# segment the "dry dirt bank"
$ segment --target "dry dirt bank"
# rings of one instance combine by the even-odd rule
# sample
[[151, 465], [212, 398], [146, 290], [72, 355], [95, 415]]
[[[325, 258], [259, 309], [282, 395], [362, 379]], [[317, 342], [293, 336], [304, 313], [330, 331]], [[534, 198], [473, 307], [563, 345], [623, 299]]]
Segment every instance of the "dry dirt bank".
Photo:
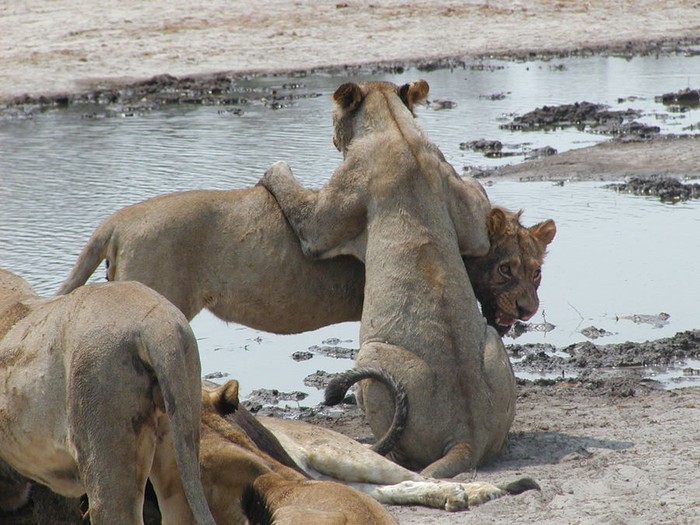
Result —
[[[584, 382], [564, 382], [548, 386], [520, 385], [516, 417], [508, 439], [508, 452], [494, 463], [472, 474], [459, 476], [463, 480], [478, 479], [498, 483], [526, 476], [534, 477], [543, 489], [490, 502], [465, 512], [453, 514], [419, 507], [391, 507], [391, 511], [402, 525], [435, 524], [475, 524], [625, 525], [688, 525], [700, 523], [700, 480], [696, 474], [700, 458], [700, 438], [697, 427], [700, 416], [700, 388], [667, 391], [657, 390], [645, 383], [638, 383], [622, 397], [594, 382]], [[354, 409], [338, 420], [319, 417], [314, 419], [317, 423], [330, 426], [358, 438], [369, 437], [361, 411]]]
[[327, 2], [304, 0], [285, 2], [270, 0], [242, 1], [216, 0], [196, 4], [183, 0], [145, 2], [137, 0], [91, 0], [76, 2], [68, 0], [0, 2], [0, 102], [24, 94], [72, 93], [110, 84], [141, 80], [165, 73], [175, 76], [235, 72], [294, 70], [384, 61], [407, 62], [443, 57], [487, 55], [528, 55], [532, 53], [614, 50], [632, 52], [655, 50], [657, 42], [700, 38], [700, 4], [695, 0], [673, 0], [661, 3], [654, 0], [521, 1], [431, 0], [414, 1], [358, 0]]

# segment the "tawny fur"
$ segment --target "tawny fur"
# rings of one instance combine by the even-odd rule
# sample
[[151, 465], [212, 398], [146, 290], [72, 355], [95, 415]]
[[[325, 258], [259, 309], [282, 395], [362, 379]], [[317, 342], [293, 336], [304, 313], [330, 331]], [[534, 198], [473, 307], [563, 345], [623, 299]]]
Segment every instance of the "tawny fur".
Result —
[[[219, 525], [234, 525], [247, 523], [240, 501], [247, 487], [251, 486], [263, 496], [266, 506], [275, 518], [275, 523], [302, 525], [310, 523], [332, 523], [340, 525], [388, 525], [397, 523], [381, 505], [369, 496], [345, 485], [328, 481], [315, 481], [295, 470], [280, 463], [258, 448], [243, 431], [224, 419], [226, 412], [222, 407], [237, 405], [237, 382], [231, 381], [213, 390], [202, 390], [201, 469], [202, 480], [211, 511]], [[318, 520], [309, 521], [309, 516], [318, 516]]]
[[69, 295], [51, 299], [39, 298], [22, 278], [0, 269], [0, 459], [22, 475], [46, 486], [58, 494], [75, 498], [87, 492], [90, 502], [90, 521], [96, 525], [111, 523], [141, 523], [145, 484], [149, 476], [160, 499], [164, 519], [170, 524], [213, 524], [200, 482], [198, 456], [201, 384], [199, 354], [194, 336], [183, 314], [161, 296], [140, 283], [110, 283], [86, 286]]
[[[270, 430], [295, 463], [306, 475], [281, 463], [262, 450], [236, 425], [226, 416], [238, 406], [238, 383], [233, 380], [212, 389], [204, 388], [202, 394], [201, 462], [202, 480], [210, 507], [219, 525], [243, 524], [245, 520], [240, 498], [246, 494], [246, 504], [262, 506], [256, 515], [274, 515], [277, 523], [304, 525], [311, 522], [347, 524], [396, 523], [376, 501], [387, 504], [423, 505], [452, 511], [465, 509], [505, 495], [539, 487], [528, 477], [499, 487], [485, 482], [463, 483], [427, 479], [390, 461], [357, 442], [334, 431], [299, 421], [265, 417], [253, 419], [249, 424], [260, 426], [253, 433], [261, 434], [260, 428]], [[254, 487], [255, 497], [245, 493], [248, 486]]]
[[[277, 162], [265, 174], [261, 182], [274, 195], [307, 255], [320, 258], [349, 253], [365, 262], [365, 298], [361, 320], [360, 353], [355, 365], [386, 369], [408, 390], [409, 418], [406, 430], [392, 456], [399, 463], [433, 477], [450, 477], [473, 468], [500, 452], [513, 419], [515, 407], [515, 379], [502, 341], [482, 316], [461, 257], [484, 257], [489, 249], [487, 218], [491, 207], [483, 189], [475, 180], [459, 178], [435, 145], [429, 142], [416, 126], [411, 109], [428, 95], [427, 82], [420, 81], [400, 87], [387, 83], [345, 84], [335, 92], [335, 145], [344, 153], [344, 161], [318, 193], [302, 188], [286, 164]], [[358, 398], [375, 436], [383, 435], [391, 423], [391, 403], [386, 388], [368, 380], [361, 384]]]

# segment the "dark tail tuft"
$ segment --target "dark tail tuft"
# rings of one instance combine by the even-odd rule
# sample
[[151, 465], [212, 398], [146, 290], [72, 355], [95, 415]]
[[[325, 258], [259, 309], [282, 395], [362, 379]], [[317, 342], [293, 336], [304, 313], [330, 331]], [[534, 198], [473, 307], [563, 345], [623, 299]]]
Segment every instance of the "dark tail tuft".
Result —
[[250, 525], [272, 525], [273, 521], [272, 514], [264, 497], [259, 491], [255, 489], [251, 482], [245, 488], [241, 497], [241, 504], [243, 512], [247, 519]]
[[390, 427], [387, 432], [371, 449], [381, 455], [385, 455], [393, 449], [403, 434], [408, 416], [408, 399], [404, 388], [392, 375], [382, 369], [362, 367], [349, 370], [333, 378], [326, 387], [324, 404], [331, 406], [340, 403], [344, 398], [349, 388], [357, 382], [364, 379], [375, 379], [386, 385], [392, 395], [395, 407], [394, 416]]
[[500, 487], [507, 492], [512, 495], [520, 494], [528, 490], [541, 490], [540, 486], [533, 478], [525, 477], [513, 482], [507, 484]]

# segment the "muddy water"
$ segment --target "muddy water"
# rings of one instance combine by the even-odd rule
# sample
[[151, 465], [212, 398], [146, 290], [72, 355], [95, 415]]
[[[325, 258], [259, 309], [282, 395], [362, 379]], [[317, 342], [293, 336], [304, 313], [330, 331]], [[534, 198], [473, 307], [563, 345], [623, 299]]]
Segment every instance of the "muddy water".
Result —
[[[238, 107], [177, 107], [159, 111], [83, 106], [0, 119], [0, 266], [22, 274], [41, 294], [51, 294], [66, 276], [79, 251], [98, 222], [118, 208], [161, 193], [198, 188], [225, 189], [254, 185], [268, 164], [279, 159], [287, 160], [305, 185], [320, 186], [342, 159], [331, 145], [330, 94], [345, 78], [320, 75], [301, 78], [273, 78], [248, 81], [252, 87], [304, 95], [273, 110], [261, 100]], [[547, 342], [560, 346], [586, 339], [581, 330], [591, 326], [611, 332], [597, 343], [654, 339], [697, 327], [700, 286], [695, 263], [700, 255], [700, 240], [686, 233], [700, 231], [700, 202], [666, 205], [654, 200], [616, 194], [592, 182], [566, 184], [498, 182], [487, 189], [494, 203], [525, 210], [526, 225], [552, 216], [559, 230], [547, 259], [541, 291], [542, 307], [534, 322], [555, 324], [554, 330], [525, 333], [516, 342]], [[522, 161], [525, 153], [548, 145], [562, 151], [606, 140], [610, 137], [575, 128], [535, 132], [507, 132], [500, 127], [512, 117], [542, 106], [587, 101], [611, 105], [611, 109], [639, 109], [645, 115], [637, 120], [660, 126], [662, 133], [697, 133], [700, 111], [671, 112], [653, 98], [664, 93], [700, 85], [700, 58], [673, 56], [626, 59], [601, 57], [516, 63], [496, 61], [476, 62], [464, 68], [429, 72], [410, 70], [402, 74], [373, 76], [399, 83], [421, 77], [430, 81], [432, 104], [417, 109], [419, 122], [459, 171], [465, 166], [489, 166]], [[242, 394], [263, 387], [309, 392], [312, 396], [302, 404], [316, 404], [318, 391], [302, 384], [303, 377], [318, 370], [338, 371], [351, 366], [351, 361], [315, 355], [311, 360], [293, 361], [290, 354], [316, 345], [357, 347], [358, 324], [347, 323], [296, 336], [276, 336], [221, 322], [205, 312], [192, 322], [200, 343], [204, 374], [219, 372], [242, 379]], [[483, 138], [500, 140], [513, 156], [493, 160], [459, 147], [460, 143]], [[671, 317], [656, 326], [646, 317], [664, 312]], [[457, 104], [448, 110], [435, 100], [444, 99]], [[102, 280], [101, 269], [92, 280]]]

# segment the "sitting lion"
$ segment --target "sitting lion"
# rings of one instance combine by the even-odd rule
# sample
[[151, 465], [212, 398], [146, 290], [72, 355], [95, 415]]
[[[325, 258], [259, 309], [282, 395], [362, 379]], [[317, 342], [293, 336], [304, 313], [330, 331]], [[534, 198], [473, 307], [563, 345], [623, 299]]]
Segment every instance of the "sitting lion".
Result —
[[197, 343], [184, 315], [161, 296], [140, 283], [109, 283], [87, 286], [68, 295], [51, 299], [40, 299], [22, 278], [0, 269], [0, 458], [18, 473], [64, 496], [77, 497], [87, 492], [90, 502], [90, 521], [96, 525], [110, 523], [140, 523], [146, 482], [149, 477], [162, 503], [164, 520], [172, 524], [213, 524], [199, 477], [198, 459], [201, 383]]
[[[430, 477], [450, 477], [476, 467], [501, 450], [515, 413], [515, 380], [508, 357], [499, 335], [483, 319], [461, 257], [483, 257], [489, 253], [489, 202], [482, 188], [470, 179], [460, 179], [435, 145], [427, 140], [416, 125], [411, 108], [427, 97], [429, 87], [424, 80], [399, 87], [386, 82], [344, 83], [334, 94], [334, 142], [345, 158], [323, 189], [317, 192], [302, 188], [284, 162], [275, 163], [260, 181], [275, 197], [307, 256], [320, 258], [351, 253], [365, 263], [365, 294], [360, 333], [360, 352], [355, 366], [387, 370], [407, 389], [410, 415], [403, 435], [391, 456], [399, 463]], [[362, 381], [358, 398], [375, 435], [384, 435], [392, 420], [391, 403], [386, 388], [373, 381]], [[545, 245], [554, 237], [554, 222], [548, 221], [531, 233]]]

